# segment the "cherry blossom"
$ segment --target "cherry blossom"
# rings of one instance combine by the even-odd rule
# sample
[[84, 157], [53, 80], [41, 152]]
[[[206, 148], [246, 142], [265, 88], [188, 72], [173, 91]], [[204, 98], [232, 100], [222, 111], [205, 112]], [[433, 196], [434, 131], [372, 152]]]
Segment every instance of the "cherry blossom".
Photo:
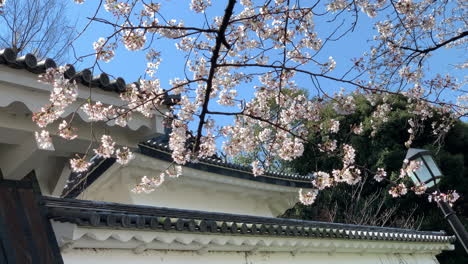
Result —
[[201, 138], [201, 142], [198, 156], [201, 158], [204, 157], [210, 157], [214, 155], [215, 155], [216, 149], [216, 145], [214, 136], [209, 132], [208, 131], [207, 135]]
[[176, 165], [175, 166], [171, 166], [171, 168], [167, 169], [165, 172], [169, 177], [173, 178], [177, 178], [181, 176], [182, 174], [182, 166]]
[[400, 178], [403, 178], [407, 176], [409, 172], [414, 172], [418, 170], [422, 165], [422, 163], [421, 161], [413, 160], [409, 161], [405, 159], [404, 162], [403, 167], [400, 171]]
[[106, 113], [108, 112], [104, 106], [99, 100], [98, 102], [94, 103], [88, 103], [84, 104], [81, 108], [88, 117], [90, 121], [99, 121], [104, 120], [107, 118]]
[[162, 185], [162, 184], [165, 180], [165, 173], [161, 173], [160, 175], [155, 177], [149, 178], [147, 176], [143, 176], [140, 183], [135, 186], [131, 191], [135, 193], [143, 193], [141, 192], [148, 193], [153, 192], [156, 188]]
[[129, 30], [124, 33], [124, 35], [122, 39], [125, 46], [128, 50], [133, 51], [139, 50], [142, 49], [146, 41], [146, 35], [144, 31], [140, 30]]
[[443, 201], [449, 203], [450, 206], [454, 206], [452, 205], [459, 199], [460, 195], [455, 191], [450, 191], [447, 193], [441, 193], [438, 191], [436, 191], [431, 194], [428, 197], [429, 202], [433, 202], [431, 201], [438, 202]]
[[172, 123], [172, 131], [170, 135], [169, 147], [172, 151], [172, 157], [176, 163], [182, 165], [186, 163], [190, 159], [189, 154], [185, 146], [188, 137], [187, 133], [187, 125], [181, 121], [175, 119]]
[[98, 41], [93, 43], [93, 47], [96, 53], [96, 58], [99, 60], [103, 60], [104, 62], [108, 62], [115, 56], [115, 52], [114, 51], [116, 47], [115, 43], [106, 44], [106, 39], [105, 39], [101, 37]]
[[424, 183], [420, 183], [416, 185], [411, 188], [414, 192], [417, 195], [421, 195], [425, 193], [427, 189], [427, 187]]
[[36, 131], [35, 134], [35, 138], [39, 149], [48, 150], [54, 150], [52, 139], [48, 131], [44, 130], [43, 129], [40, 133]]
[[[206, 12], [212, 1], [208, 0], [183, 1], [203, 23], [186, 23], [183, 17], [167, 17], [161, 13], [169, 3], [150, 3], [139, 1], [105, 0], [104, 7], [112, 19], [94, 21], [109, 27], [110, 34], [99, 39], [94, 44], [96, 64], [89, 69], [94, 70], [101, 68], [99, 63], [118, 59], [117, 46], [122, 44], [131, 52], [141, 53], [146, 59], [142, 76], [138, 82], [127, 85], [127, 89], [119, 94], [121, 104], [105, 105], [97, 99], [93, 91], [77, 108], [72, 106], [79, 96], [75, 78], [64, 78], [65, 67], [50, 69], [39, 79], [51, 87], [50, 102], [33, 115], [33, 121], [42, 129], [49, 129], [49, 125], [58, 120], [60, 137], [71, 139], [78, 133], [72, 128], [73, 117], [64, 121], [64, 113], [83, 111], [91, 122], [111, 122], [124, 127], [132, 117], [140, 114], [149, 119], [161, 114], [172, 131], [169, 136], [169, 147], [174, 163], [180, 165], [214, 155], [221, 150], [228, 160], [245, 153], [258, 153], [252, 164], [253, 175], [261, 175], [275, 161], [290, 161], [302, 155], [310, 138], [319, 138], [317, 148], [323, 153], [340, 159], [343, 166], [316, 173], [316, 188], [332, 187], [336, 183], [357, 184], [369, 169], [356, 162], [358, 154], [351, 144], [352, 139], [336, 140], [337, 134], [353, 133], [360, 136], [375, 136], [390, 117], [394, 107], [388, 99], [390, 94], [408, 102], [408, 131], [405, 146], [410, 147], [417, 139], [425, 124], [432, 116], [442, 116], [441, 121], [432, 123], [431, 128], [438, 141], [448, 132], [455, 119], [467, 116], [466, 92], [462, 87], [463, 82], [450, 75], [433, 74], [427, 70], [433, 53], [443, 48], [460, 48], [467, 43], [464, 18], [460, 2], [403, 0], [393, 1], [356, 1], [334, 0], [316, 4], [305, 1], [292, 2], [281, 0], [260, 2], [225, 0], [225, 8]], [[327, 47], [334, 42], [346, 43], [346, 36], [353, 33], [356, 26], [360, 24], [360, 13], [364, 13], [375, 27], [374, 35], [369, 41], [368, 51], [354, 58], [349, 69], [338, 72], [334, 54], [329, 54]], [[157, 71], [165, 57], [174, 55], [163, 50], [157, 51], [159, 40], [172, 42], [186, 61], [173, 71], [183, 70], [183, 76], [170, 76], [170, 83], [160, 82]], [[96, 153], [103, 157], [114, 157], [126, 164], [133, 155], [127, 147], [117, 148], [107, 134]], [[134, 188], [136, 192], [150, 192], [164, 181], [164, 176], [181, 175], [169, 168], [161, 177], [147, 178]], [[357, 110], [355, 100], [367, 100], [372, 112], [371, 118], [362, 122], [347, 124]], [[406, 187], [400, 183], [409, 171], [418, 169], [410, 162], [405, 164], [397, 181], [391, 191], [392, 196], [400, 196], [407, 192]], [[318, 189], [301, 195], [301, 201], [310, 204], [315, 200]], [[377, 182], [386, 178], [386, 172], [379, 167], [374, 177]], [[171, 106], [164, 104], [170, 94], [180, 95], [180, 100], [175, 100]], [[221, 118], [232, 120], [230, 124], [214, 125]], [[330, 29], [331, 35], [320, 29], [324, 24]], [[453, 68], [466, 68], [466, 61]], [[217, 139], [223, 142], [221, 149], [217, 149]], [[38, 137], [45, 143], [47, 137]]]
[[391, 196], [395, 198], [398, 197], [405, 195], [407, 193], [407, 189], [405, 185], [402, 183], [399, 184], [390, 188], [389, 193]]
[[127, 163], [135, 157], [135, 156], [129, 149], [128, 147], [123, 147], [121, 148], [120, 148], [115, 151], [115, 155], [117, 159], [117, 162], [123, 165], [129, 164]]
[[306, 205], [310, 205], [314, 203], [316, 198], [318, 194], [318, 190], [316, 189], [311, 190], [306, 193], [304, 193], [302, 189], [299, 189], [299, 200], [302, 204]]
[[331, 71], [335, 69], [336, 67], [336, 62], [333, 58], [333, 57], [330, 56], [328, 59], [328, 62], [327, 62], [323, 64], [322, 65], [322, 71], [323, 73]]
[[320, 190], [322, 190], [326, 188], [331, 186], [333, 182], [333, 180], [328, 173], [319, 171], [313, 174], [314, 178], [312, 181], [313, 186]]
[[387, 175], [386, 171], [382, 168], [378, 168], [376, 173], [375, 173], [374, 178], [377, 182], [381, 182], [384, 178], [385, 179]]
[[334, 12], [345, 9], [349, 5], [346, 0], [332, 0], [327, 6], [327, 10]]
[[353, 126], [352, 131], [353, 133], [357, 135], [361, 135], [362, 134], [364, 130], [363, 128], [363, 124], [362, 122], [358, 125]]
[[347, 97], [344, 93], [344, 89], [341, 89], [340, 93], [336, 94], [335, 95], [335, 100], [336, 100], [333, 104], [334, 110], [335, 110], [337, 114], [344, 115], [348, 115], [354, 113], [355, 111], [356, 106], [354, 102], [354, 97], [351, 95], [347, 95]]
[[51, 68], [47, 69], [46, 73], [39, 75], [39, 82], [51, 85], [53, 88], [50, 94], [50, 104], [42, 107], [40, 111], [33, 113], [32, 119], [39, 127], [43, 128], [61, 117], [67, 107], [75, 101], [78, 95], [76, 82], [65, 78], [64, 73], [68, 68], [66, 65], [58, 68]]
[[211, 0], [191, 0], [190, 8], [196, 12], [199, 13], [204, 12], [206, 8], [210, 6], [211, 4]]
[[68, 140], [72, 140], [76, 138], [77, 136], [77, 135], [73, 133], [78, 129], [72, 127], [68, 124], [66, 120], [62, 120], [58, 128], [59, 130], [59, 136], [63, 138]]
[[[94, 149], [95, 154], [98, 156], [105, 158], [109, 158], [114, 154], [115, 150], [115, 143], [112, 138], [108, 135], [103, 135], [101, 138], [101, 145], [96, 149]], [[120, 152], [121, 156], [125, 155], [125, 153]], [[124, 151], [126, 150], [121, 150]]]
[[254, 176], [259, 176], [263, 174], [264, 174], [264, 168], [260, 165], [260, 161], [258, 160], [256, 160], [251, 163], [252, 169], [252, 173], [253, 171]]
[[128, 3], [122, 2], [115, 0], [106, 0], [104, 6], [106, 10], [107, 11], [112, 13], [117, 16], [123, 15], [127, 15], [130, 12], [131, 8], [130, 4]]
[[70, 164], [72, 171], [77, 172], [77, 173], [84, 172], [88, 170], [89, 166], [91, 166], [91, 163], [89, 162], [84, 158], [77, 157], [77, 158], [70, 159]]
[[337, 120], [332, 119], [332, 120], [329, 121], [331, 122], [330, 131], [332, 133], [337, 133], [339, 130], [340, 122]]
[[400, 0], [394, 5], [396, 6], [396, 10], [400, 13], [408, 15], [412, 14], [416, 7], [416, 4], [411, 0]]

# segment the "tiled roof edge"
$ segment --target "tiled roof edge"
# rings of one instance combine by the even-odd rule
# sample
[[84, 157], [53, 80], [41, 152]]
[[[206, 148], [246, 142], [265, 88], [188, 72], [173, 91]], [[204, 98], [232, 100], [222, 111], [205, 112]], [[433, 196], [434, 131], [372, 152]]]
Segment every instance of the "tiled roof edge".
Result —
[[[191, 163], [185, 166], [204, 170], [216, 168], [225, 169], [221, 172], [228, 172], [228, 176], [239, 176], [242, 178], [258, 181], [295, 187], [311, 188], [311, 177], [307, 175], [302, 175], [294, 173], [287, 173], [270, 170], [266, 170], [263, 175], [255, 177], [252, 172], [252, 167], [223, 161], [215, 158], [202, 158], [196, 163]], [[157, 158], [168, 160], [168, 155], [170, 159], [171, 152], [167, 144], [151, 139], [139, 144], [140, 152], [145, 155]], [[281, 184], [282, 181], [287, 181], [288, 183]], [[214, 173], [220, 172], [214, 169]], [[296, 183], [292, 185], [289, 183]]]
[[302, 237], [393, 241], [450, 243], [455, 240], [455, 236], [447, 236], [445, 232], [427, 232], [396, 228], [352, 225], [311, 221], [253, 216], [209, 212], [168, 208], [90, 201], [44, 197], [42, 203], [47, 209], [47, 216], [54, 221], [74, 223], [80, 226], [86, 226], [100, 228], [149, 230], [172, 231], [241, 235]]
[[[80, 71], [76, 70], [74, 66], [67, 63], [68, 69], [64, 74], [65, 78], [74, 80], [78, 83], [82, 84], [88, 87], [99, 88], [105, 91], [120, 93], [125, 92], [128, 86], [123, 78], [119, 77], [111, 81], [108, 74], [102, 73], [92, 77], [92, 72], [88, 69], [84, 69]], [[20, 57], [19, 58], [12, 48], [7, 48], [0, 51], [0, 64], [3, 64], [11, 68], [18, 69], [24, 69], [30, 72], [37, 74], [45, 73], [48, 68], [58, 68], [56, 63], [51, 57], [38, 62], [36, 57], [30, 53]], [[176, 104], [180, 99], [180, 95], [171, 95], [167, 94], [163, 104], [170, 106]]]

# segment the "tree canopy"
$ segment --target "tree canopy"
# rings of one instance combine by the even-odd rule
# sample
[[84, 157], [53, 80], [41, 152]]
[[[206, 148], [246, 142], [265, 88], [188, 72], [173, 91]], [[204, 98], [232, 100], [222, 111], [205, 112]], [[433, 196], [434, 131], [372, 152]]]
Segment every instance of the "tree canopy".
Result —
[[[426, 196], [420, 196], [410, 193], [394, 200], [388, 192], [393, 185], [386, 181], [377, 182], [370, 179], [374, 176], [371, 172], [365, 175], [365, 180], [360, 184], [352, 186], [342, 184], [333, 188], [324, 189], [318, 196], [317, 201], [309, 207], [299, 204], [287, 211], [284, 216], [304, 219], [357, 224], [389, 226], [430, 230], [451, 230], [437, 207], [428, 201]], [[351, 136], [349, 140], [356, 149], [357, 155], [356, 159], [358, 163], [374, 171], [379, 167], [383, 167], [390, 178], [398, 178], [400, 173], [407, 150], [404, 144], [406, 132], [409, 127], [407, 120], [414, 117], [407, 112], [408, 103], [404, 97], [394, 96], [386, 101], [393, 107], [388, 116], [388, 120], [374, 132], [372, 128], [372, 114], [375, 107], [365, 100], [358, 100], [356, 112], [341, 121], [341, 125], [348, 128], [356, 123], [363, 123], [363, 132], [359, 135], [349, 133], [349, 129], [344, 129], [335, 137], [340, 142]], [[440, 142], [433, 144], [440, 138], [431, 131], [431, 124], [441, 117], [436, 115], [424, 122], [414, 143], [414, 147], [432, 150], [443, 174], [439, 187], [444, 190], [455, 189], [459, 191], [462, 198], [455, 204], [454, 208], [462, 221], [468, 227], [468, 159], [466, 152], [468, 148], [468, 124], [457, 120], [446, 136]], [[316, 146], [324, 140], [319, 136], [314, 136], [305, 147], [304, 155], [286, 165], [290, 167], [293, 171], [305, 174], [320, 169], [325, 170], [340, 166], [340, 159], [331, 158], [324, 153], [316, 150]], [[457, 252], [440, 256], [442, 263], [465, 263], [467, 259], [461, 245], [457, 245]]]
[[57, 0], [19, 0], [9, 1], [6, 5], [4, 0], [0, 0], [0, 48], [11, 48], [18, 54], [24, 55], [28, 53], [32, 53], [40, 59], [50, 57], [58, 62], [63, 63], [68, 53], [74, 37], [76, 33], [70, 20], [65, 16], [68, 6], [67, 1]]
[[[253, 175], [260, 175], [275, 160], [290, 161], [302, 156], [306, 146], [318, 133], [324, 141], [307, 150], [322, 151], [341, 165], [331, 171], [326, 171], [326, 164], [316, 172], [319, 177], [311, 183], [311, 189], [300, 193], [299, 201], [311, 205], [319, 191], [334, 182], [357, 184], [373, 169], [378, 178], [394, 179], [383, 168], [392, 166], [386, 153], [376, 160], [380, 167], [365, 160], [359, 160], [355, 145], [361, 140], [351, 135], [334, 142], [335, 135], [345, 133], [351, 125], [355, 134], [361, 133], [361, 123], [349, 123], [353, 114], [360, 110], [355, 100], [365, 100], [374, 105], [369, 123], [362, 124], [372, 130], [365, 135], [371, 137], [386, 125], [393, 114], [392, 106], [385, 101], [392, 96], [404, 96], [406, 117], [401, 119], [401, 126], [408, 125], [405, 135], [399, 134], [399, 142], [407, 148], [419, 142], [423, 125], [434, 116], [441, 116], [429, 126], [440, 142], [456, 120], [467, 117], [467, 92], [463, 81], [456, 78], [467, 66], [466, 61], [466, 1], [420, 1], [406, 0], [358, 1], [336, 0], [331, 1], [271, 0], [227, 0], [223, 1], [193, 0], [185, 2], [191, 11], [191, 15], [169, 12], [175, 6], [169, 2], [100, 0], [87, 17], [88, 21], [79, 35], [98, 24], [108, 28], [92, 45], [95, 52], [80, 57], [94, 57], [89, 67], [96, 75], [102, 68], [103, 64], [118, 60], [121, 47], [146, 57], [146, 68], [138, 83], [131, 84], [120, 94], [121, 105], [105, 105], [95, 100], [92, 91], [87, 102], [72, 110], [84, 112], [93, 122], [114, 121], [123, 127], [134, 114], [150, 117], [159, 112], [172, 129], [169, 142], [175, 167], [214, 155], [219, 148], [217, 141], [225, 140], [221, 151], [231, 158], [261, 146], [266, 152], [251, 163]], [[73, 79], [64, 78], [66, 66], [46, 72], [39, 80], [53, 86], [50, 103], [34, 114], [33, 119], [39, 126], [36, 137], [40, 147], [49, 148], [51, 144], [50, 133], [51, 129], [65, 139], [74, 140], [73, 118], [66, 119], [61, 116], [77, 97], [77, 86]], [[105, 131], [94, 131], [102, 136], [90, 150], [70, 161], [73, 171], [84, 171], [89, 167], [89, 156], [116, 157], [123, 165], [133, 156], [128, 148], [116, 150], [112, 136]], [[164, 41], [175, 45], [184, 60], [170, 69], [180, 69], [180, 74], [172, 77], [168, 83], [161, 83], [158, 68], [164, 60], [171, 60], [177, 54], [158, 49]], [[347, 36], [363, 34], [357, 30], [367, 26], [364, 31], [372, 32], [364, 49], [355, 54], [351, 48], [347, 49]], [[136, 192], [153, 191], [163, 179], [157, 175], [143, 180], [134, 188]], [[340, 43], [353, 58], [350, 63], [337, 64], [334, 43]], [[444, 56], [436, 62], [451, 68], [450, 74], [434, 70], [433, 55], [441, 54], [447, 49], [459, 56]], [[160, 111], [169, 93], [178, 95], [182, 98], [168, 111]], [[403, 195], [409, 190], [404, 183], [398, 182], [390, 190], [394, 197]], [[456, 193], [434, 197], [456, 201]], [[405, 164], [405, 170], [414, 170], [417, 163]], [[305, 86], [310, 97], [298, 92]], [[426, 186], [418, 186], [416, 192], [423, 192]], [[230, 125], [222, 122], [227, 118], [232, 119]], [[83, 0], [74, 0], [79, 4], [89, 4]], [[52, 128], [51, 123], [59, 124], [58, 129]]]

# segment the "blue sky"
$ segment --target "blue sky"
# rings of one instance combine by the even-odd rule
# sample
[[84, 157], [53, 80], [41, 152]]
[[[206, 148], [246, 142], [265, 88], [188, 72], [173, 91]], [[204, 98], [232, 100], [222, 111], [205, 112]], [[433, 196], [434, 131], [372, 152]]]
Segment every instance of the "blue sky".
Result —
[[[337, 76], [344, 73], [348, 68], [353, 58], [360, 57], [370, 47], [368, 42], [375, 33], [373, 26], [374, 21], [361, 13], [359, 23], [355, 31], [339, 41], [327, 44], [327, 49], [322, 51], [319, 58], [325, 61], [329, 56], [333, 56], [337, 63], [337, 67], [334, 72]], [[105, 72], [122, 77], [128, 82], [135, 81], [144, 73], [146, 62], [143, 52], [129, 52], [121, 44], [117, 51], [117, 56], [109, 63], [100, 63]], [[169, 80], [175, 77], [183, 78], [184, 53], [175, 48], [175, 41], [162, 40], [155, 40], [153, 46], [157, 51], [161, 51], [163, 60], [156, 75], [161, 81], [162, 87], [169, 87]], [[186, 25], [197, 25], [201, 26], [204, 22], [203, 17], [192, 12], [189, 7], [189, 1], [173, 0], [161, 0], [162, 12], [168, 18], [183, 19]], [[462, 62], [464, 58], [459, 58], [460, 50], [444, 50], [437, 51], [430, 61], [430, 70], [428, 74], [439, 73], [443, 74], [448, 73], [455, 74], [459, 79], [463, 79], [467, 72], [454, 69], [447, 63]], [[77, 55], [85, 55], [93, 52], [92, 43], [100, 37], [105, 37], [113, 32], [110, 26], [95, 22], [91, 26], [74, 44]], [[78, 21], [77, 30], [81, 29], [88, 21], [85, 17], [90, 17], [96, 9], [98, 1], [88, 0], [82, 5], [70, 4], [69, 17], [71, 21]], [[214, 5], [207, 10], [208, 17], [223, 15], [225, 1], [213, 0]], [[320, 38], [332, 30], [326, 23], [317, 22], [316, 28]], [[252, 86], [238, 89], [240, 98], [247, 99], [251, 98], [253, 90]], [[338, 91], [341, 86], [333, 81], [323, 81], [321, 86], [330, 91]], [[296, 81], [300, 87], [306, 88], [311, 86], [309, 79], [299, 77]], [[113, 20], [111, 16], [103, 8], [97, 17]], [[89, 66], [93, 58], [78, 63], [78, 68], [84, 68]], [[216, 120], [221, 124], [225, 124], [230, 121], [222, 116]], [[211, 109], [218, 110], [217, 106], [213, 104]]]

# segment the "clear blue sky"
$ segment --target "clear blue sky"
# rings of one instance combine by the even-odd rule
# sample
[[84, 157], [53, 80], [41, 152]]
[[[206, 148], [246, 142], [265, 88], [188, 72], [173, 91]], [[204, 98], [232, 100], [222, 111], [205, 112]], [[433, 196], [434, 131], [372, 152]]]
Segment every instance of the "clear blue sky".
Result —
[[[372, 27], [373, 21], [365, 15], [361, 14], [359, 23], [354, 32], [338, 42], [329, 43], [327, 49], [321, 52], [320, 56], [324, 62], [329, 56], [333, 56], [337, 63], [335, 72], [338, 76], [348, 69], [352, 59], [361, 56], [369, 47], [368, 41], [376, 33]], [[104, 70], [112, 75], [123, 77], [128, 82], [136, 80], [144, 73], [146, 62], [143, 52], [129, 52], [121, 44], [117, 51], [117, 56], [109, 63], [100, 63]], [[162, 87], [169, 87], [169, 80], [175, 77], [183, 78], [184, 53], [176, 49], [173, 41], [163, 40], [155, 40], [153, 47], [163, 53], [163, 60], [156, 75], [161, 81]], [[202, 25], [204, 21], [202, 16], [193, 13], [188, 6], [190, 1], [174, 0], [164, 0], [160, 1], [162, 8], [161, 12], [169, 19], [183, 19], [186, 25]], [[459, 50], [444, 50], [437, 51], [431, 59], [429, 74], [438, 73], [444, 74], [449, 73], [454, 74], [460, 79], [465, 78], [467, 71], [455, 70], [447, 63], [462, 62], [464, 58], [456, 57], [463, 53]], [[92, 43], [100, 37], [105, 37], [112, 33], [112, 27], [100, 23], [94, 22], [91, 26], [75, 44], [77, 55], [85, 55], [93, 52]], [[70, 3], [69, 18], [73, 21], [78, 20], [78, 31], [89, 21], [85, 18], [92, 16], [98, 1], [88, 0], [82, 6]], [[214, 6], [207, 10], [208, 17], [221, 16], [224, 10], [225, 1], [213, 0]], [[249, 99], [253, 91], [250, 86], [237, 89], [241, 98]], [[324, 37], [331, 29], [324, 23], [318, 23], [316, 27], [320, 37]], [[329, 90], [337, 91], [341, 88], [337, 83], [324, 81], [321, 85]], [[304, 88], [310, 87], [309, 79], [297, 78], [297, 83]], [[103, 9], [97, 16], [112, 20], [111, 16]], [[78, 64], [78, 68], [88, 67], [92, 60], [88, 59]], [[221, 120], [217, 118], [218, 123], [226, 124], [229, 120]]]

